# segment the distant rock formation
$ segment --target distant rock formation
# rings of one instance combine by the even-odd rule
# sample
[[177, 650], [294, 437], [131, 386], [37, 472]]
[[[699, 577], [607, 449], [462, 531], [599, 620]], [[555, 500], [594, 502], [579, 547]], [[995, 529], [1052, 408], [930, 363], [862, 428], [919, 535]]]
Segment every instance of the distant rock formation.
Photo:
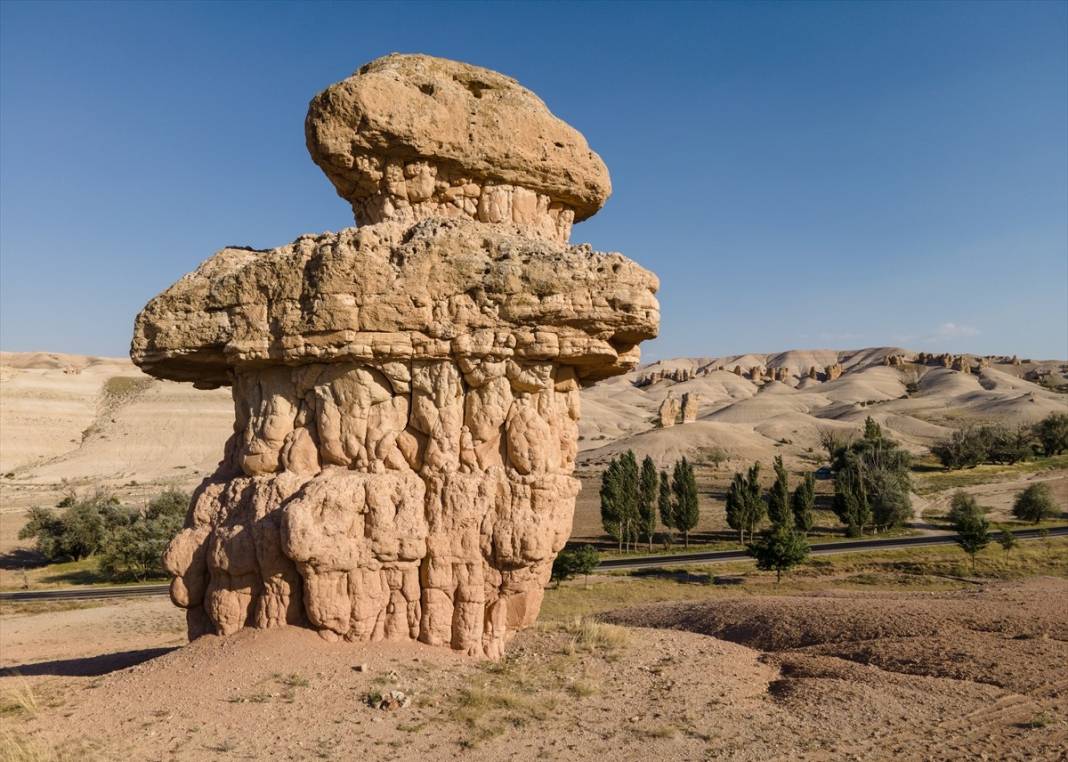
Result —
[[684, 394], [682, 398], [681, 408], [682, 424], [689, 423], [696, 421], [699, 412], [700, 398], [699, 393], [690, 391]]
[[577, 451], [580, 387], [634, 368], [640, 342], [657, 334], [656, 276], [622, 256], [567, 244], [571, 223], [594, 214], [610, 193], [607, 169], [578, 132], [552, 115], [539, 98], [508, 77], [478, 67], [425, 56], [391, 55], [368, 64], [314, 98], [305, 124], [312, 157], [351, 205], [360, 228], [309, 236], [270, 251], [226, 248], [152, 300], [137, 318], [130, 356], [149, 375], [209, 387], [231, 385], [237, 420], [221, 466], [196, 491], [186, 524], [165, 553], [174, 603], [187, 609], [188, 634], [229, 634], [247, 626], [310, 625], [328, 640], [415, 639], [481, 656], [500, 657], [509, 636], [536, 619], [555, 556], [569, 536], [579, 482], [571, 476]]
[[842, 376], [843, 368], [839, 362], [826, 366], [824, 373], [826, 381], [833, 381]]
[[658, 420], [660, 428], [666, 428], [674, 426], [678, 419], [680, 411], [680, 404], [677, 398], [669, 394], [661, 403], [658, 409]]

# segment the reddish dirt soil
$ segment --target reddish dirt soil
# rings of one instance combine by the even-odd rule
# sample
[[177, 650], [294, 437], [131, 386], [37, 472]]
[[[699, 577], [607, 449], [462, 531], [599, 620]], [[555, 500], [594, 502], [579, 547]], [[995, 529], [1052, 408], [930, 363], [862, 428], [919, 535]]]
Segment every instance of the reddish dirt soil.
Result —
[[[841, 592], [783, 596], [741, 595], [702, 603], [658, 604], [617, 612], [604, 618], [624, 626], [573, 627], [545, 624], [518, 635], [503, 663], [478, 662], [447, 651], [408, 644], [328, 644], [308, 630], [245, 631], [230, 639], [207, 637], [171, 651], [181, 619], [161, 601], [138, 601], [90, 609], [4, 617], [2, 664], [24, 674], [0, 676], [0, 688], [12, 695], [30, 685], [37, 695], [38, 710], [4, 710], [5, 743], [31, 744], [41, 754], [86, 760], [315, 759], [627, 760], [1064, 759], [1068, 735], [1068, 580], [1042, 578], [949, 592]], [[413, 701], [390, 712], [367, 706], [368, 693], [403, 690]]]

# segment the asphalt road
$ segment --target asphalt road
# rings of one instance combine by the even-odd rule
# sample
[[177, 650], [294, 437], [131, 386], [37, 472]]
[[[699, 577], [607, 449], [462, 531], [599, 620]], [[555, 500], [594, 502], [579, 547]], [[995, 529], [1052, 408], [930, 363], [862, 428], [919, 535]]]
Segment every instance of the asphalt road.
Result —
[[[635, 569], [677, 564], [705, 563], [743, 559], [749, 557], [744, 550], [729, 550], [689, 553], [681, 553], [605, 560], [599, 564], [598, 570]], [[867, 550], [881, 550], [925, 546], [954, 544], [955, 534], [948, 532], [944, 534], [882, 539], [856, 540], [810, 545], [810, 552], [815, 555]], [[1013, 532], [1019, 540], [1040, 539], [1040, 530], [1026, 529]], [[1059, 527], [1046, 530], [1049, 536], [1068, 535], [1068, 527]]]
[[[0, 594], [0, 601], [89, 600], [165, 595], [169, 592], [169, 584], [153, 584], [151, 585], [95, 587], [48, 590], [4, 592]], [[599, 570], [636, 569], [671, 565], [716, 562], [743, 559], [748, 557], [744, 549], [655, 555], [606, 560], [599, 563]], [[835, 553], [953, 544], [955, 535], [949, 532], [945, 534], [883, 539], [856, 540], [812, 545], [811, 552], [817, 555]], [[1040, 539], [1040, 530], [1026, 529], [1013, 532], [1019, 540]], [[1048, 536], [1068, 536], [1068, 526], [1048, 529]]]

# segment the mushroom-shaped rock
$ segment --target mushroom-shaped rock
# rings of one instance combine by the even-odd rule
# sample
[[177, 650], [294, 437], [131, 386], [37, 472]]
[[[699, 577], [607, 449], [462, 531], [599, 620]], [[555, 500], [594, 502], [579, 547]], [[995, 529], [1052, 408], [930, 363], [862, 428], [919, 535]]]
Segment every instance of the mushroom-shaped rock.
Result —
[[[190, 636], [288, 624], [309, 625], [329, 640], [415, 639], [481, 656], [499, 657], [514, 630], [535, 620], [555, 555], [569, 536], [579, 482], [572, 477], [577, 449], [580, 387], [635, 367], [639, 342], [657, 335], [657, 277], [621, 255], [568, 245], [559, 221], [594, 212], [608, 194], [607, 173], [578, 133], [552, 117], [537, 98], [500, 74], [423, 56], [390, 56], [315, 98], [307, 122], [313, 155], [358, 209], [393, 210], [358, 228], [309, 236], [271, 250], [225, 248], [148, 303], [136, 320], [131, 356], [150, 375], [207, 386], [232, 386], [236, 426], [218, 470], [197, 491], [185, 525], [164, 556], [175, 604], [187, 608]], [[438, 204], [454, 187], [478, 186], [455, 213]], [[534, 216], [515, 213], [531, 197]]]

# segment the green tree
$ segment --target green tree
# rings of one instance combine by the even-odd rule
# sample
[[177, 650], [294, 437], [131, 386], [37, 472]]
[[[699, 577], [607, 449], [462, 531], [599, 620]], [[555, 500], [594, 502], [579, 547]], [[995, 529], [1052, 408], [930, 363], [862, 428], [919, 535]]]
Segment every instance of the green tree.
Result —
[[759, 462], [755, 462], [749, 469], [745, 478], [744, 503], [744, 525], [750, 536], [751, 542], [756, 530], [764, 520], [766, 512], [766, 504], [763, 498], [759, 477], [761, 467]]
[[113, 528], [105, 542], [100, 563], [101, 570], [110, 576], [123, 576], [141, 580], [151, 576], [162, 576], [165, 572], [162, 566], [162, 556], [172, 538], [176, 535], [183, 525], [189, 504], [189, 495], [176, 490], [168, 490], [151, 501], [143, 512], [132, 514], [128, 521]]
[[657, 522], [658, 500], [658, 472], [650, 456], [646, 456], [642, 462], [639, 479], [638, 500], [638, 518], [640, 534], [648, 543], [648, 547], [651, 551]]
[[102, 550], [111, 533], [118, 527], [128, 521], [130, 512], [121, 506], [118, 499], [103, 489], [98, 489], [90, 495], [67, 503], [68, 507], [59, 515], [48, 509], [35, 508], [31, 511], [30, 520], [19, 533], [20, 539], [34, 539], [37, 550], [50, 560], [65, 558], [80, 560], [88, 557]]
[[1035, 435], [1039, 441], [1043, 452], [1047, 456], [1058, 455], [1068, 449], [1068, 413], [1053, 413], [1035, 425]]
[[765, 571], [775, 570], [777, 583], [781, 580], [782, 573], [789, 570], [806, 559], [809, 553], [809, 546], [805, 536], [788, 524], [776, 524], [761, 534], [760, 540], [749, 546], [748, 553], [755, 558], [758, 568]]
[[972, 571], [975, 573], [976, 555], [990, 543], [989, 526], [983, 510], [971, 496], [962, 492], [958, 492], [954, 495], [952, 511], [954, 529], [957, 534], [955, 541], [971, 557]]
[[565, 549], [558, 554], [553, 564], [551, 576], [558, 588], [560, 582], [568, 580], [577, 575], [582, 575], [588, 579], [588, 575], [594, 571], [599, 563], [599, 554], [593, 546], [587, 544], [575, 549]]
[[745, 523], [747, 506], [746, 501], [746, 478], [741, 472], [735, 472], [727, 492], [725, 505], [726, 519], [729, 527], [739, 532], [739, 543], [744, 543], [745, 539], [744, 534], [746, 527]]
[[29, 509], [27, 523], [19, 530], [18, 537], [23, 540], [35, 539], [35, 549], [48, 560], [54, 560], [64, 555], [64, 547], [63, 543], [64, 525], [62, 519], [51, 508], [35, 506]]
[[624, 509], [621, 496], [622, 484], [622, 467], [619, 459], [612, 459], [602, 474], [600, 492], [600, 507], [602, 526], [607, 534], [613, 539], [617, 541], [619, 551], [622, 552], [624, 536]]
[[658, 507], [661, 523], [667, 528], [668, 539], [669, 543], [673, 542], [673, 531], [676, 527], [674, 522], [675, 520], [672, 502], [672, 495], [670, 479], [666, 470], [661, 470], [659, 476], [658, 483]]
[[633, 450], [629, 450], [620, 457], [621, 471], [620, 495], [624, 530], [624, 541], [626, 549], [632, 549], [640, 535], [640, 519], [638, 506], [639, 496], [639, 467]]
[[963, 491], [959, 490], [951, 496], [950, 509], [946, 517], [950, 524], [954, 525], [970, 516], [977, 514], [982, 513], [982, 510], [973, 496]]
[[1012, 510], [1014, 516], [1023, 521], [1028, 521], [1036, 524], [1047, 518], [1054, 518], [1058, 513], [1058, 509], [1049, 486], [1046, 482], [1038, 482], [1028, 487], [1020, 493], [1015, 500]]
[[1009, 552], [1017, 546], [1018, 541], [1014, 533], [1007, 528], [1002, 528], [998, 537], [998, 541], [1004, 551]]
[[1026, 426], [1018, 426], [1014, 429], [999, 425], [987, 427], [988, 447], [987, 459], [991, 462], [1012, 465], [1021, 461], [1026, 461], [1032, 457], [1034, 450], [1033, 446], [1034, 434], [1031, 428]]
[[773, 461], [773, 467], [775, 478], [768, 495], [767, 506], [768, 517], [774, 525], [783, 525], [789, 523], [792, 518], [790, 507], [790, 497], [788, 475], [781, 455], [777, 455]]
[[834, 464], [835, 480], [835, 494], [833, 507], [837, 516], [846, 525], [851, 536], [859, 536], [867, 524], [873, 524], [876, 530], [900, 525], [911, 515], [912, 509], [910, 496], [911, 486], [909, 475], [911, 459], [908, 453], [895, 442], [884, 435], [880, 426], [869, 416], [865, 423], [864, 436], [839, 452]]
[[972, 468], [986, 461], [988, 457], [990, 444], [987, 438], [988, 431], [980, 428], [967, 427], [960, 429], [954, 430], [949, 437], [931, 447], [931, 451], [939, 460], [945, 468], [950, 469]]
[[832, 509], [841, 522], [846, 525], [848, 535], [852, 537], [862, 536], [864, 527], [871, 521], [871, 510], [863, 474], [863, 465], [855, 454], [845, 451], [840, 456], [836, 465], [834, 479], [834, 493]]
[[688, 548], [689, 533], [697, 525], [699, 518], [699, 502], [695, 476], [692, 465], [684, 457], [675, 463], [672, 481], [674, 526], [683, 533], [684, 545]]
[[804, 475], [803, 481], [796, 487], [792, 497], [791, 504], [795, 527], [800, 531], [806, 534], [814, 527], [815, 485], [815, 477], [809, 472]]

